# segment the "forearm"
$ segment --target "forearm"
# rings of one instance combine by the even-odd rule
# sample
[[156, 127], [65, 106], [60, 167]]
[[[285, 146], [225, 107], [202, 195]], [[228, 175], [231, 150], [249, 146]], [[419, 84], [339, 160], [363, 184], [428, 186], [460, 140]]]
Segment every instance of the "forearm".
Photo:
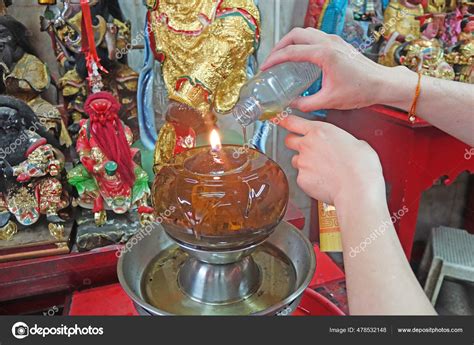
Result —
[[[474, 85], [470, 84], [439, 79], [426, 76], [422, 76], [421, 81], [421, 90], [416, 111], [416, 115], [425, 120], [434, 126], [446, 132], [471, 146], [474, 146]], [[378, 103], [396, 107], [407, 111], [410, 109], [415, 93], [418, 78], [417, 74], [404, 67], [388, 68], [388, 66], [380, 77], [383, 79], [379, 84], [381, 87], [376, 98]]]
[[405, 256], [393, 226], [386, 203], [384, 193], [368, 190], [357, 192], [349, 192], [336, 201], [336, 205], [342, 236], [345, 269], [350, 313], [354, 314], [385, 315], [436, 314], [414, 275]]

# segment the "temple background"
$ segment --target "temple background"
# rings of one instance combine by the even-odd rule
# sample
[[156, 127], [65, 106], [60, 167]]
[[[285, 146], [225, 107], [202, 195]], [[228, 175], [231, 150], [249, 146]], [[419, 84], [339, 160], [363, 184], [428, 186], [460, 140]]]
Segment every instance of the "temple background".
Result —
[[[416, 239], [425, 239], [432, 227], [441, 224], [462, 228], [465, 199], [467, 194], [469, 174], [463, 174], [449, 188], [439, 184], [434, 186], [424, 193], [420, 206], [417, 228]], [[294, 27], [303, 26], [308, 0], [259, 0], [262, 22], [262, 39], [258, 54], [259, 63], [264, 60], [275, 43], [275, 29], [278, 37], [282, 37]], [[30, 29], [32, 42], [35, 47], [40, 58], [47, 63], [53, 75], [57, 77], [57, 65], [52, 50], [49, 36], [39, 30], [39, 18], [45, 9], [38, 5], [36, 0], [14, 0], [14, 4], [8, 8], [9, 13], [22, 22]], [[305, 233], [309, 234], [310, 200], [296, 185], [296, 172], [291, 165], [292, 151], [286, 149], [284, 142], [286, 131], [279, 128], [274, 136], [271, 130], [266, 153], [280, 164], [286, 173], [290, 184], [290, 198], [304, 213], [306, 217]], [[132, 37], [142, 37], [138, 35], [143, 30], [145, 10], [141, 0], [120, 0], [124, 14], [132, 23]], [[142, 50], [134, 50], [129, 55], [129, 63], [136, 71], [140, 70], [142, 63]], [[232, 118], [220, 118], [220, 125], [226, 128], [237, 125]], [[46, 98], [54, 100], [54, 88], [51, 88]], [[274, 20], [279, 14], [279, 20]]]

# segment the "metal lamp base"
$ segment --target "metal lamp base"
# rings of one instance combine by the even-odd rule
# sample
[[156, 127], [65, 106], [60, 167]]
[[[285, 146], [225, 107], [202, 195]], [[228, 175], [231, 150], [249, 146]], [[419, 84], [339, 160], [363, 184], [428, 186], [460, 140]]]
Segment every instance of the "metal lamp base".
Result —
[[283, 222], [278, 225], [273, 233], [265, 242], [257, 244], [249, 248], [225, 252], [201, 252], [194, 248], [188, 248], [172, 240], [159, 225], [146, 239], [137, 242], [131, 251], [126, 252], [119, 258], [118, 269], [119, 281], [126, 292], [134, 302], [139, 312], [145, 315], [289, 315], [297, 305], [304, 290], [310, 282], [315, 270], [315, 257], [312, 245], [295, 227]]
[[178, 282], [180, 289], [191, 298], [202, 303], [213, 304], [226, 304], [233, 303], [248, 297], [257, 291], [260, 285], [260, 270], [251, 256], [248, 256], [234, 263], [222, 264], [213, 264], [201, 261], [193, 257], [189, 257], [182, 266], [178, 274]]

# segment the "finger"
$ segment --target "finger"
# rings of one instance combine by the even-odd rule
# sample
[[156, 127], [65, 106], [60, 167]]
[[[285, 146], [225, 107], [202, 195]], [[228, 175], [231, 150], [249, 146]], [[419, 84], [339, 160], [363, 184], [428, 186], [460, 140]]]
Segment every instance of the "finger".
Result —
[[283, 119], [279, 124], [280, 126], [288, 130], [288, 131], [303, 135], [306, 135], [309, 131], [313, 122], [313, 121], [308, 120], [292, 115], [291, 115]]
[[314, 44], [322, 40], [327, 34], [321, 31], [313, 29], [294, 28], [287, 34], [276, 44], [272, 50], [274, 52], [283, 48], [289, 45], [301, 44], [302, 45]]
[[328, 93], [327, 93], [324, 88], [313, 95], [309, 96], [300, 97], [293, 101], [290, 106], [303, 112], [310, 112], [323, 109], [329, 109], [330, 105], [330, 101]]
[[292, 158], [291, 162], [292, 166], [296, 169], [298, 169], [298, 165], [299, 155], [297, 154], [296, 156], [295, 154]]
[[300, 144], [303, 137], [296, 135], [292, 133], [289, 133], [286, 137], [285, 139], [285, 143], [288, 148], [292, 150], [299, 151]]
[[298, 62], [309, 62], [314, 63], [319, 65], [321, 62], [323, 50], [318, 49], [319, 45], [291, 45], [283, 48], [270, 54], [263, 64], [260, 67], [261, 70], [265, 70], [272, 66], [285, 62], [289, 61]]

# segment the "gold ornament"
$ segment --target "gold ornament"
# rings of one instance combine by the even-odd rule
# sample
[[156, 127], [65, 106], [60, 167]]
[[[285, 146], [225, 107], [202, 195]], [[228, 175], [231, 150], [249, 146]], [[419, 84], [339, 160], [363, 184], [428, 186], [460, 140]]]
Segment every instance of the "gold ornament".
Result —
[[401, 59], [401, 63], [414, 71], [420, 72], [424, 75], [449, 80], [454, 80], [455, 76], [453, 68], [445, 61], [443, 47], [438, 39], [417, 39], [410, 42], [403, 50], [403, 58]]
[[26, 209], [35, 208], [37, 207], [37, 201], [32, 193], [25, 187], [19, 187], [13, 194], [8, 197], [9, 205], [10, 208]]
[[94, 213], [94, 217], [95, 223], [97, 226], [101, 226], [105, 224], [107, 219], [106, 211], [104, 210], [97, 212]]
[[392, 1], [391, 0], [384, 13], [384, 26], [383, 24], [384, 35], [387, 39], [395, 32], [404, 36], [406, 41], [409, 41], [420, 37], [420, 21], [416, 17], [424, 15], [424, 11], [422, 5], [409, 5], [406, 1], [402, 2]]
[[172, 124], [167, 121], [162, 127], [159, 133], [159, 136], [157, 141], [159, 144], [155, 146], [154, 161], [154, 170], [155, 174], [159, 172], [163, 166], [170, 162], [174, 154], [174, 150], [176, 143], [176, 133]]
[[447, 9], [447, 1], [445, 0], [429, 0], [428, 2], [427, 11], [428, 13], [437, 14], [445, 13]]
[[203, 115], [207, 115], [213, 106], [218, 112], [228, 112], [238, 100], [240, 89], [246, 78], [247, 59], [255, 50], [260, 22], [259, 11], [252, 0], [226, 0], [222, 1], [200, 0], [180, 1], [165, 0], [157, 2], [148, 1], [147, 5], [151, 8], [150, 15], [151, 32], [155, 43], [155, 54], [163, 57], [162, 71], [170, 99], [186, 104], [202, 111]]
[[14, 235], [18, 232], [18, 229], [17, 224], [11, 221], [8, 221], [8, 222], [4, 227], [0, 228], [0, 240], [4, 241], [8, 241], [12, 239]]
[[142, 227], [145, 226], [152, 224], [154, 221], [154, 215], [150, 213], [141, 213], [140, 216], [140, 223]]
[[51, 223], [47, 225], [50, 233], [56, 240], [61, 241], [64, 239], [64, 226], [61, 224], [55, 224]]

